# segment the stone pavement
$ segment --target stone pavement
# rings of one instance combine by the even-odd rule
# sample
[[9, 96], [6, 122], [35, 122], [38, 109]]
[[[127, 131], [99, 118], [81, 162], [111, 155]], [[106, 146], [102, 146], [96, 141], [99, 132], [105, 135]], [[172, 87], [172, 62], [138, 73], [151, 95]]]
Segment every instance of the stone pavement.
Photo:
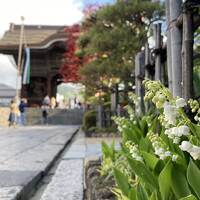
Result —
[[[78, 135], [73, 143], [67, 152], [62, 156], [61, 161], [56, 170], [50, 183], [49, 183], [40, 200], [83, 200], [84, 196], [84, 163], [88, 160], [98, 158], [101, 154], [101, 143], [104, 139], [107, 143], [111, 143], [113, 140], [113, 138], [104, 138], [106, 139], [98, 138], [86, 138], [83, 132], [79, 131]], [[120, 138], [115, 139], [116, 143], [116, 147], [118, 149]]]
[[34, 127], [4, 128], [0, 128], [0, 200], [13, 200], [20, 199], [27, 200], [26, 195], [34, 188], [32, 188], [40, 179], [52, 164], [54, 160], [59, 154], [69, 141], [71, 140], [72, 136], [78, 128], [78, 126], [36, 126]]

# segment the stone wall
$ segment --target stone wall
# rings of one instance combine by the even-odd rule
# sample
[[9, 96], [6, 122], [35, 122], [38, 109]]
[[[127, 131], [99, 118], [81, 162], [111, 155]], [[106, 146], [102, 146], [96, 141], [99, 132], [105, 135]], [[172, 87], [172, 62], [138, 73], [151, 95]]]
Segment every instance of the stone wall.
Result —
[[10, 111], [9, 107], [0, 107], [0, 127], [4, 127], [8, 126], [8, 122], [9, 112]]
[[[80, 125], [82, 124], [83, 112], [81, 109], [73, 109], [69, 110], [63, 109], [48, 109], [48, 124], [53, 125]], [[39, 108], [27, 108], [26, 115], [27, 121], [27, 125], [41, 125], [42, 123], [42, 110]]]

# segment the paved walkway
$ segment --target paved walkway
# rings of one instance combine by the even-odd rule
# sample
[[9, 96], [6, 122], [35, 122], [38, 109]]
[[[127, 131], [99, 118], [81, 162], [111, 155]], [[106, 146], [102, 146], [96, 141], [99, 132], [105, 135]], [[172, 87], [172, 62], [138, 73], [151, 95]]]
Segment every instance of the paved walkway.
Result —
[[64, 147], [71, 138], [74, 133], [78, 128], [77, 126], [44, 126], [46, 127], [34, 126], [36, 127], [10, 128], [4, 129], [0, 127], [0, 200], [15, 200], [20, 196], [22, 200], [26, 194], [32, 189], [32, 185], [40, 179], [44, 172], [48, 169], [52, 162]]
[[[51, 181], [44, 192], [40, 200], [83, 200], [84, 192], [83, 194], [84, 188], [84, 163], [88, 160], [92, 159], [97, 158], [101, 155], [101, 143], [104, 139], [107, 143], [111, 143], [113, 140], [113, 138], [107, 138], [103, 139], [99, 138], [85, 138], [84, 133], [80, 130], [75, 142], [71, 146], [67, 152], [62, 156], [61, 161]], [[119, 139], [115, 139], [117, 148], [119, 145]]]

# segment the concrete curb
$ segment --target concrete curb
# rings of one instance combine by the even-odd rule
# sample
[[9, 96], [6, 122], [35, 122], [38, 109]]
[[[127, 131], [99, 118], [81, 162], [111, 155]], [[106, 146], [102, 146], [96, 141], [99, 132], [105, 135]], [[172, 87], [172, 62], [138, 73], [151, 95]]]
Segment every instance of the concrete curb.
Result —
[[39, 183], [42, 179], [49, 171], [53, 166], [58, 159], [66, 148], [72, 141], [80, 129], [80, 127], [75, 131], [74, 132], [71, 137], [66, 143], [60, 150], [52, 160], [47, 166], [44, 170], [44, 171], [39, 172], [29, 183], [23, 186], [22, 185], [22, 189], [13, 200], [27, 200], [34, 191], [33, 188], [35, 188]]

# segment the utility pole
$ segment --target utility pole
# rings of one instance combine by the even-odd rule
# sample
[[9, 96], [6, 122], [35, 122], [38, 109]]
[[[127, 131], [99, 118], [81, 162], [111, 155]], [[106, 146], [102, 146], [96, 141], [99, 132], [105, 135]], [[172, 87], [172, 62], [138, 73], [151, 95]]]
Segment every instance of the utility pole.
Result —
[[16, 91], [16, 97], [18, 101], [21, 95], [20, 92], [21, 76], [21, 71], [22, 55], [23, 40], [24, 34], [24, 18], [25, 17], [21, 16], [21, 20], [22, 22], [20, 31], [19, 46], [18, 53], [18, 57], [17, 72], [18, 70], [17, 75]]
[[180, 16], [181, 12], [182, 0], [169, 0], [170, 6], [169, 4], [170, 12], [170, 25], [171, 41], [171, 45], [172, 69], [172, 78], [173, 94], [174, 98], [176, 96], [182, 97], [182, 66], [181, 57], [182, 41], [182, 37], [181, 31], [176, 25], [176, 21], [179, 16]]
[[169, 0], [165, 0], [166, 13], [167, 25], [167, 65], [168, 81], [168, 86], [171, 92], [173, 93], [172, 80], [172, 62], [171, 47], [171, 39], [170, 24], [170, 7], [169, 2], [170, 4]]
[[182, 56], [182, 67], [183, 87], [182, 91], [183, 93], [183, 97], [187, 100], [192, 97], [193, 91], [193, 16], [191, 8], [190, 10], [184, 7], [183, 18], [183, 37]]

